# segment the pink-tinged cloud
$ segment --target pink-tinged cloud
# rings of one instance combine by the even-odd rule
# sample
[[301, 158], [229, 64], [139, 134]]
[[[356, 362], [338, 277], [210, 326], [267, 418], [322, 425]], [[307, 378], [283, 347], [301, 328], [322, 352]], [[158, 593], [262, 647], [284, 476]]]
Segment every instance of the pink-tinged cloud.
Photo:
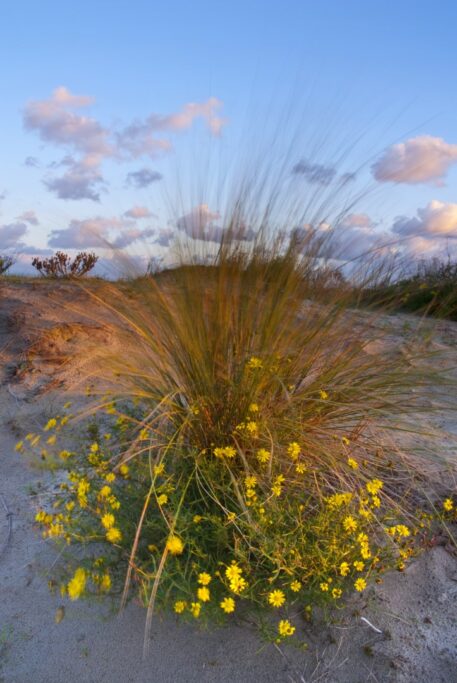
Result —
[[139, 206], [134, 206], [125, 212], [124, 214], [127, 218], [138, 219], [142, 219], [146, 218], [155, 217], [150, 211], [147, 207]]
[[417, 216], [410, 218], [403, 216], [398, 217], [395, 221], [392, 228], [393, 232], [403, 237], [419, 237], [426, 240], [434, 240], [438, 238], [457, 239], [457, 204], [450, 203], [446, 203], [436, 200], [432, 200], [426, 207], [417, 209]]
[[448, 171], [451, 165], [457, 162], [457, 145], [447, 143], [441, 138], [429, 136], [420, 136], [395, 145], [386, 149], [384, 153], [372, 167], [372, 172], [376, 180], [383, 182], [389, 181], [391, 182], [412, 184], [425, 183], [434, 181], [438, 184], [442, 184], [442, 180]]
[[342, 224], [345, 227], [355, 227], [369, 229], [374, 229], [375, 225], [372, 220], [368, 215], [364, 213], [358, 214], [349, 214], [343, 219]]
[[35, 211], [31, 210], [27, 211], [26, 211], [19, 216], [18, 215], [17, 220], [25, 222], [35, 226], [39, 224], [39, 221], [36, 215]]
[[218, 136], [226, 122], [217, 112], [222, 106], [222, 102], [213, 96], [203, 103], [187, 103], [180, 112], [163, 116], [156, 114], [152, 114], [143, 121], [136, 121], [117, 133], [116, 132], [117, 146], [120, 153], [125, 155], [129, 158], [135, 158], [146, 155], [153, 158], [172, 150], [172, 144], [170, 139], [158, 136], [167, 133], [179, 132], [190, 128], [197, 119], [202, 119], [206, 124], [212, 134]]
[[[155, 158], [169, 152], [173, 147], [169, 135], [190, 128], [198, 118], [203, 120], [213, 135], [219, 135], [225, 121], [219, 114], [223, 102], [213, 97], [202, 103], [186, 103], [181, 111], [163, 116], [153, 113], [143, 121], [134, 121], [121, 130], [116, 130], [104, 126], [94, 118], [83, 114], [79, 110], [94, 104], [94, 98], [83, 95], [75, 95], [63, 86], [56, 89], [48, 100], [30, 101], [24, 108], [24, 125], [26, 129], [36, 132], [43, 141], [65, 149], [67, 153], [62, 162], [53, 165], [54, 169], [62, 164], [68, 168], [62, 177], [48, 176], [44, 179], [45, 186], [59, 198], [77, 200], [84, 199], [99, 200], [101, 187], [105, 185], [101, 170], [102, 163], [108, 158], [121, 162], [143, 157]], [[136, 186], [144, 187], [162, 177], [158, 173], [145, 169], [128, 175], [128, 182]]]
[[116, 217], [108, 218], [98, 216], [93, 218], [82, 220], [72, 220], [67, 228], [54, 230], [49, 234], [48, 245], [55, 248], [76, 249], [102, 248], [112, 246], [116, 248], [124, 248], [139, 240], [145, 239], [151, 236], [156, 232], [152, 229], [138, 229], [131, 220]]

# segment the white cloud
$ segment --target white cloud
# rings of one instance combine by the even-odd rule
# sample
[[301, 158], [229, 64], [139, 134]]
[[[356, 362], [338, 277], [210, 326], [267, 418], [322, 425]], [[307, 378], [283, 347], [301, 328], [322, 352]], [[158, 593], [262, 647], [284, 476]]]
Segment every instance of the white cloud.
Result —
[[158, 229], [158, 237], [153, 243], [163, 247], [168, 247], [173, 239], [175, 235], [175, 231], [172, 229], [165, 228], [167, 229]]
[[423, 183], [433, 181], [440, 184], [452, 164], [457, 162], [457, 144], [447, 144], [442, 138], [428, 136], [420, 136], [387, 148], [380, 158], [372, 167], [372, 172], [376, 180], [412, 184]]

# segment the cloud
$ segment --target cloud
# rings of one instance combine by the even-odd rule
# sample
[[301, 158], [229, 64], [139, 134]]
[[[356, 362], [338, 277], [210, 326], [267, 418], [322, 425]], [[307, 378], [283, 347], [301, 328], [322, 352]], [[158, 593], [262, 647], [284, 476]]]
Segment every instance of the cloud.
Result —
[[135, 206], [128, 210], [124, 214], [127, 218], [138, 219], [148, 218], [153, 217], [157, 217], [151, 213], [147, 207], [139, 206]]
[[137, 228], [130, 228], [122, 231], [121, 234], [112, 241], [111, 244], [114, 248], [122, 249], [130, 245], [134, 242], [145, 239], [154, 235], [156, 230], [150, 228], [141, 230]]
[[39, 162], [37, 158], [32, 156], [27, 156], [25, 160], [24, 161], [24, 165], [28, 167], [36, 168], [39, 167]]
[[388, 181], [392, 182], [414, 184], [435, 181], [440, 184], [452, 164], [457, 162], [457, 145], [447, 143], [441, 138], [429, 136], [420, 136], [387, 148], [380, 158], [372, 167], [372, 172], [376, 180], [383, 182]]
[[24, 245], [20, 240], [27, 233], [28, 229], [27, 225], [23, 222], [14, 222], [16, 223], [5, 224], [0, 227], [0, 250], [13, 249], [19, 248]]
[[67, 172], [61, 177], [46, 179], [43, 181], [45, 186], [60, 199], [67, 200], [76, 200], [89, 199], [98, 202], [100, 198], [99, 186], [104, 186], [105, 182], [103, 178], [99, 173], [92, 170], [87, 170], [79, 164], [75, 164], [74, 168]]
[[[219, 135], [225, 121], [219, 114], [223, 102], [211, 96], [206, 102], [185, 104], [180, 111], [167, 115], [150, 114], [145, 120], [132, 122], [120, 130], [106, 127], [94, 118], [83, 114], [79, 110], [93, 104], [95, 98], [73, 94], [63, 86], [56, 89], [49, 99], [31, 101], [24, 108], [23, 120], [26, 129], [37, 133], [42, 141], [63, 148], [69, 152], [61, 162], [52, 164], [53, 168], [64, 166], [68, 167], [63, 176], [45, 178], [44, 182], [47, 188], [61, 199], [68, 200], [90, 199], [98, 202], [100, 188], [104, 183], [101, 167], [106, 158], [119, 162], [128, 161], [145, 156], [153, 158], [168, 152], [173, 148], [169, 135], [190, 128], [197, 119], [202, 119], [213, 135]], [[127, 174], [127, 183], [137, 187], [146, 187], [162, 177], [159, 173], [145, 169]], [[27, 157], [26, 165], [35, 166], [37, 160], [33, 157]]]
[[175, 230], [166, 228], [158, 230], [158, 237], [153, 243], [163, 247], [168, 247], [175, 235]]
[[34, 225], [35, 226], [39, 224], [39, 221], [37, 217], [35, 212], [32, 210], [28, 210], [30, 211], [25, 211], [24, 213], [17, 217], [17, 220], [29, 223], [30, 225]]
[[296, 175], [302, 175], [310, 183], [314, 184], [329, 185], [334, 179], [337, 173], [335, 168], [302, 160], [293, 166], [292, 173]]
[[176, 222], [176, 227], [187, 234], [191, 238], [206, 241], [220, 242], [224, 230], [221, 227], [214, 225], [213, 221], [220, 218], [219, 212], [211, 212], [207, 204], [202, 204], [192, 209], [189, 213], [179, 218]]
[[169, 151], [172, 147], [169, 139], [157, 136], [164, 133], [179, 132], [190, 128], [196, 119], [203, 119], [211, 133], [216, 136], [220, 135], [225, 119], [221, 118], [217, 112], [222, 106], [222, 102], [215, 97], [211, 97], [206, 102], [185, 104], [180, 112], [164, 116], [152, 114], [143, 121], [135, 121], [116, 134], [117, 146], [120, 151], [127, 154], [131, 158], [136, 158], [145, 155], [155, 158], [162, 153]]
[[392, 231], [396, 234], [402, 237], [419, 237], [426, 240], [435, 240], [438, 238], [457, 239], [457, 204], [447, 203], [436, 200], [432, 200], [426, 207], [417, 209], [417, 217], [409, 218], [405, 216], [400, 216], [396, 218], [392, 227]]
[[143, 168], [133, 172], [129, 172], [126, 177], [126, 181], [127, 185], [133, 186], [139, 189], [146, 188], [154, 182], [160, 181], [163, 177], [162, 174], [147, 168]]
[[133, 222], [125, 219], [116, 217], [108, 218], [98, 216], [93, 218], [81, 220], [72, 220], [67, 228], [54, 230], [49, 235], [48, 243], [50, 247], [71, 249], [106, 248], [110, 246], [117, 248], [124, 248], [136, 241], [150, 237], [156, 232], [149, 228], [143, 230], [136, 228]]
[[374, 228], [375, 224], [367, 214], [363, 213], [359, 214], [350, 214], [344, 217], [343, 222], [342, 220], [341, 225], [347, 228], [355, 228], [353, 227], [361, 228], [370, 229]]

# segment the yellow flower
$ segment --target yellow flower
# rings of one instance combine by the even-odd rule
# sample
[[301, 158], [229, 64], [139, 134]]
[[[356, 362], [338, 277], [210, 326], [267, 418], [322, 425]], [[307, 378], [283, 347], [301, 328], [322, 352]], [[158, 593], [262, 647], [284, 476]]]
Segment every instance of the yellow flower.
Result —
[[340, 564], [340, 575], [344, 577], [345, 576], [350, 572], [350, 567], [348, 563], [348, 562], [345, 561]]
[[90, 448], [90, 452], [93, 453], [98, 453], [99, 451], [99, 444], [96, 442], [95, 442], [91, 444]]
[[288, 620], [281, 620], [278, 625], [278, 631], [280, 636], [283, 637], [287, 637], [292, 636], [296, 629]]
[[157, 501], [159, 506], [165, 505], [166, 504], [168, 500], [168, 496], [165, 494], [161, 494], [160, 496], [159, 494]]
[[355, 470], [356, 468], [357, 470], [359, 466], [357, 462], [357, 461], [352, 458], [348, 458], [347, 462], [349, 466], [350, 467]]
[[127, 464], [123, 464], [119, 467], [119, 471], [121, 475], [121, 476], [126, 477], [129, 473], [129, 467]]
[[354, 589], [355, 587], [356, 591], [361, 592], [365, 589], [367, 585], [366, 580], [362, 578], [358, 578], [355, 582], [354, 585]]
[[262, 464], [266, 464], [270, 459], [270, 453], [267, 449], [262, 448], [257, 451], [257, 452], [256, 456], [258, 461]]
[[329, 395], [326, 391], [321, 389], [319, 392], [320, 398], [323, 400], [327, 400], [329, 396]]
[[22, 451], [24, 446], [24, 442], [22, 440], [18, 442], [17, 443], [15, 446], [15, 450], [16, 452], [20, 452]]
[[50, 418], [44, 428], [44, 431], [48, 431], [53, 428], [57, 425], [57, 420], [54, 418]]
[[343, 526], [346, 532], [352, 532], [356, 530], [357, 528], [357, 523], [355, 519], [351, 516], [346, 516], [343, 521]]
[[246, 427], [245, 427], [248, 432], [254, 435], [256, 435], [258, 431], [258, 426], [256, 422], [251, 420], [246, 423]]
[[336, 599], [340, 598], [342, 594], [342, 589], [340, 588], [336, 588], [336, 587], [332, 589], [332, 597]]
[[201, 604], [197, 602], [193, 602], [192, 604], [191, 602], [190, 610], [194, 618], [198, 618], [200, 614], [201, 608]]
[[268, 603], [274, 607], [281, 607], [285, 602], [285, 595], [283, 591], [279, 589], [278, 589], [271, 591], [268, 595]]
[[232, 562], [232, 564], [226, 568], [225, 573], [226, 577], [231, 581], [231, 580], [236, 579], [240, 577], [242, 573], [242, 569], [234, 562]]
[[294, 461], [296, 461], [300, 455], [301, 451], [300, 445], [296, 442], [291, 442], [287, 448], [287, 452], [290, 458]]
[[159, 464], [154, 466], [154, 470], [153, 470], [155, 475], [158, 476], [164, 473], [165, 466], [163, 462]]
[[116, 543], [120, 541], [122, 539], [122, 535], [120, 531], [117, 527], [112, 527], [107, 530], [106, 537], [108, 541], [112, 543]]
[[306, 467], [303, 463], [298, 463], [295, 468], [297, 473], [299, 474], [303, 474], [305, 473], [307, 468]]
[[193, 519], [193, 523], [198, 524], [200, 523], [203, 518], [202, 516], [197, 514], [198, 515], [194, 515]]
[[234, 593], [239, 594], [244, 590], [246, 589], [248, 585], [246, 581], [241, 575], [237, 577], [230, 580], [230, 588]]
[[61, 452], [60, 450], [59, 456], [61, 459], [65, 461], [66, 460], [71, 456], [71, 453], [67, 450], [62, 450]]
[[248, 488], [252, 488], [256, 486], [257, 482], [257, 477], [253, 476], [247, 476], [245, 479], [245, 486]]
[[204, 586], [208, 586], [212, 579], [211, 575], [206, 572], [203, 572], [198, 575], [198, 583]]
[[197, 594], [198, 599], [202, 602], [208, 602], [210, 599], [210, 590], [205, 586], [203, 586], [198, 589]]
[[105, 485], [100, 489], [99, 494], [98, 494], [100, 498], [107, 498], [111, 493], [111, 489], [109, 486]]
[[236, 518], [236, 513], [232, 512], [229, 512], [227, 515], [227, 519], [229, 522], [233, 522]]
[[375, 495], [381, 490], [383, 486], [383, 482], [378, 479], [374, 479], [368, 482], [367, 481], [366, 488], [367, 490], [370, 494]]
[[220, 602], [220, 606], [222, 610], [226, 613], [230, 613], [234, 612], [235, 608], [235, 603], [234, 599], [230, 597], [226, 597]]
[[111, 513], [107, 513], [102, 516], [101, 521], [101, 522], [105, 529], [110, 529], [114, 526], [115, 522], [115, 518], [113, 514]]
[[109, 473], [105, 476], [105, 480], [109, 483], [113, 483], [115, 481], [116, 477], [116, 476], [113, 472]]
[[249, 407], [249, 412], [256, 413], [259, 411], [259, 408], [258, 404], [255, 403], [251, 403]]
[[183, 613], [186, 608], [187, 605], [185, 601], [179, 600], [180, 601], [176, 601], [174, 605], [174, 611], [178, 614], [179, 614]]
[[110, 590], [112, 583], [110, 575], [106, 572], [102, 577], [100, 582], [100, 586], [101, 590], [108, 592]]
[[77, 600], [83, 593], [85, 589], [86, 581], [86, 573], [84, 568], [78, 568], [72, 578], [69, 582], [67, 587], [68, 595], [71, 600]]
[[143, 440], [141, 441], [147, 440], [149, 435], [149, 430], [146, 428], [142, 428], [139, 434], [139, 440]]
[[369, 547], [368, 544], [365, 544], [361, 545], [361, 554], [362, 558], [366, 560], [370, 558], [371, 556], [371, 552]]
[[302, 585], [298, 580], [294, 580], [290, 585], [291, 590], [294, 592], [299, 592], [302, 586]]
[[345, 436], [343, 436], [342, 439], [341, 438], [343, 444], [347, 446], [350, 444], [350, 440]]
[[248, 367], [252, 369], [259, 369], [263, 367], [262, 361], [257, 357], [253, 356], [252, 356], [248, 362]]
[[354, 561], [353, 565], [357, 571], [363, 571], [365, 565], [364, 564], [362, 561]]
[[453, 501], [451, 498], [446, 498], [448, 499], [444, 500], [443, 505], [444, 510], [448, 511], [452, 511], [454, 506]]
[[175, 535], [171, 535], [167, 540], [166, 547], [172, 555], [177, 555], [182, 554], [184, 549], [184, 545], [182, 541], [179, 537]]

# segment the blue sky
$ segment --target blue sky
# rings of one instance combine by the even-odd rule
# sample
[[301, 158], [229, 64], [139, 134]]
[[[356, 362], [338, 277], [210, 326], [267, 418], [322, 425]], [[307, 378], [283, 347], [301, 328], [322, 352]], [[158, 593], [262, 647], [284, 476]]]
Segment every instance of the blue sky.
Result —
[[[457, 5], [453, 2], [409, 2], [307, 1], [158, 2], [131, 0], [65, 3], [46, 0], [39, 2], [3, 2], [0, 35], [1, 83], [0, 252], [23, 253], [22, 264], [40, 249], [92, 248], [94, 233], [140, 253], [146, 240], [152, 253], [161, 253], [174, 231], [200, 232], [209, 241], [224, 218], [208, 183], [208, 196], [185, 187], [183, 201], [171, 216], [165, 198], [205, 174], [209, 158], [211, 175], [224, 174], [226, 163], [240, 171], [244, 159], [252, 158], [251, 149], [263, 150], [268, 164], [276, 158], [269, 152], [273, 139], [279, 150], [296, 137], [290, 156], [290, 169], [304, 194], [322, 186], [330, 193], [333, 183], [362, 164], [353, 188], [369, 186], [371, 190], [345, 222], [353, 244], [364, 247], [385, 236], [406, 240], [409, 253], [434, 255], [457, 244], [457, 92], [455, 86]], [[363, 135], [341, 168], [334, 167], [337, 146], [357, 139], [362, 131]], [[314, 144], [321, 136], [326, 144], [316, 152]], [[281, 144], [274, 128], [281, 121]]]

